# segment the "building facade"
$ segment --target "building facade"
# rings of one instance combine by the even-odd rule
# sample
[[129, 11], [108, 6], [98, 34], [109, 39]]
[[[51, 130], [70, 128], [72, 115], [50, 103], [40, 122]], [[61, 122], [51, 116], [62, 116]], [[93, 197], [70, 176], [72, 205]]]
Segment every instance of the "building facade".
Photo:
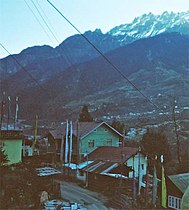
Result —
[[1, 146], [7, 156], [8, 160], [7, 164], [9, 165], [14, 164], [21, 162], [22, 162], [22, 131], [10, 130], [1, 130], [0, 133], [0, 140]]

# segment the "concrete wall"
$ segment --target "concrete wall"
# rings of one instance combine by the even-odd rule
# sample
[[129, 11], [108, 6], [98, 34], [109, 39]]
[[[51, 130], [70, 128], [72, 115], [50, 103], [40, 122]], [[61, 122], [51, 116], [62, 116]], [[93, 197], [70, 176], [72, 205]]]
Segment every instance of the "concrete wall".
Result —
[[[80, 139], [80, 154], [84, 154], [92, 152], [92, 151], [98, 147], [103, 146], [114, 146], [118, 147], [119, 145], [119, 140], [120, 136], [113, 131], [107, 126], [105, 125], [103, 125], [98, 128], [90, 133], [86, 136], [84, 138]], [[92, 140], [94, 140], [94, 148], [89, 147], [88, 142]], [[112, 143], [111, 145], [107, 142], [110, 140], [112, 141]]]
[[8, 156], [8, 158], [9, 162], [7, 163], [8, 165], [18, 163], [22, 161], [22, 140], [20, 139], [11, 139], [7, 140], [2, 140], [3, 144], [3, 148], [5, 152]]

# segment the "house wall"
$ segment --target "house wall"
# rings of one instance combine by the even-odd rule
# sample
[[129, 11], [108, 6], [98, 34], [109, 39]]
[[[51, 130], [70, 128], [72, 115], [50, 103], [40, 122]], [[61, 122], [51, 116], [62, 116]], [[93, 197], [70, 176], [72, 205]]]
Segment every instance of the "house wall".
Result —
[[[132, 167], [133, 170], [134, 168], [135, 176], [136, 177], [138, 177], [139, 171], [139, 157], [140, 159], [140, 173], [144, 175], [146, 174], [147, 161], [144, 155], [137, 153], [136, 155], [132, 157], [127, 161], [127, 165], [128, 167]], [[129, 172], [129, 178], [133, 178], [133, 172]]]
[[49, 133], [48, 135], [48, 139], [47, 152], [51, 153], [56, 151], [55, 141], [52, 135]]
[[22, 139], [10, 139], [8, 140], [2, 140], [3, 144], [3, 148], [8, 157], [9, 162], [7, 164], [9, 165], [21, 162], [22, 160]]
[[[98, 147], [103, 146], [113, 146], [119, 147], [119, 140], [120, 136], [113, 131], [108, 127], [105, 125], [103, 125], [98, 128], [90, 133], [86, 136], [81, 139], [80, 140], [80, 154], [84, 154], [92, 152], [92, 151]], [[94, 147], [89, 147], [89, 141], [93, 141], [94, 139]], [[111, 145], [110, 145], [110, 141], [111, 141]]]

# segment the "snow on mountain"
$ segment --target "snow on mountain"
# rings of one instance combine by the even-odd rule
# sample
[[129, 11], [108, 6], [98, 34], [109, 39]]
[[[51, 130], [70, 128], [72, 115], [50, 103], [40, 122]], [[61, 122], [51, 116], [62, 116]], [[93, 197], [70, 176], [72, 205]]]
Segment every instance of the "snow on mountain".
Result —
[[107, 33], [110, 34], [115, 37], [116, 36], [121, 38], [120, 41], [121, 42], [125, 41], [125, 38], [128, 36], [132, 37], [136, 39], [151, 37], [159, 34], [165, 32], [177, 32], [185, 34], [189, 34], [189, 11], [185, 12], [177, 13], [172, 13], [174, 12], [168, 13], [167, 11], [159, 15], [155, 15], [151, 13], [142, 15], [142, 16], [135, 18], [132, 23], [127, 24], [123, 24], [112, 29]]

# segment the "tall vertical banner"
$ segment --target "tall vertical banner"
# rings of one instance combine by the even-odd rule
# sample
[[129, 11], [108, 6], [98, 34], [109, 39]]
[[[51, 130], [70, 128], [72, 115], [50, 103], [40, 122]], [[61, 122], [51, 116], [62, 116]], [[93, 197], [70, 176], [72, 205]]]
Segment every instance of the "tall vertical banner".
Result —
[[60, 157], [60, 161], [63, 161], [63, 155], [64, 151], [63, 153], [64, 143], [64, 136], [65, 135], [61, 134], [61, 146]]
[[3, 126], [3, 122], [5, 111], [5, 99], [4, 101], [5, 96], [5, 92], [3, 92], [2, 100], [1, 105], [1, 115], [0, 124], [0, 128], [1, 130]]
[[146, 204], [147, 206], [149, 201], [148, 200], [149, 186], [149, 176], [148, 163], [148, 156], [146, 156], [147, 163], [146, 170], [146, 185], [145, 198]]
[[19, 108], [18, 101], [18, 97], [16, 97], [16, 102], [15, 109], [15, 113], [14, 126], [14, 130], [16, 128], [16, 124], [18, 121], [18, 114]]
[[156, 203], [157, 191], [157, 178], [156, 167], [154, 163], [154, 170], [153, 179], [153, 183], [152, 198], [152, 202], [154, 207], [156, 207]]
[[7, 112], [8, 110], [7, 123], [7, 131], [9, 128], [10, 121], [11, 115], [11, 99], [9, 95], [8, 98], [8, 108]]
[[136, 185], [135, 174], [135, 170], [134, 159], [134, 155], [133, 158], [133, 199], [137, 198], [136, 197]]
[[68, 119], [66, 122], [66, 136], [65, 149], [65, 163], [68, 163], [68, 149], [69, 151], [68, 138], [69, 130]]
[[71, 120], [70, 122], [70, 142], [69, 147], [70, 145], [69, 154], [69, 163], [71, 163], [72, 159], [72, 144], [73, 130], [73, 125]]
[[34, 152], [35, 146], [37, 142], [37, 134], [38, 120], [38, 115], [36, 115], [36, 118], [34, 132], [34, 141], [32, 147], [33, 152]]
[[161, 203], [162, 207], [166, 208], [167, 206], [167, 192], [165, 178], [165, 173], [163, 165], [163, 156], [161, 156], [162, 168], [162, 183], [160, 184], [162, 184], [161, 188], [162, 186], [162, 190]]
[[139, 146], [139, 151], [138, 156], [139, 160], [138, 158], [138, 195], [140, 195], [141, 187], [142, 187], [142, 183], [143, 173], [141, 163], [141, 155], [140, 154], [141, 150]]

